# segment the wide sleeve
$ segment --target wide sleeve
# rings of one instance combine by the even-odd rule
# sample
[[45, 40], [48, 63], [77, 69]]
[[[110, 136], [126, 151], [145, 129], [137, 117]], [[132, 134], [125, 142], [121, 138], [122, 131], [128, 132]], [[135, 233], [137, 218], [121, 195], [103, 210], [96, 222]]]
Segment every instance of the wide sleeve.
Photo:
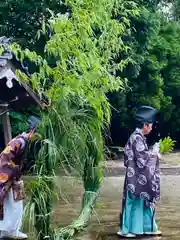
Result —
[[5, 177], [7, 181], [8, 180], [16, 178], [18, 179], [20, 176], [20, 165], [16, 165], [15, 161], [21, 150], [21, 142], [17, 139], [13, 139], [6, 147], [3, 151], [0, 156], [0, 180], [3, 176], [4, 179]]
[[145, 167], [145, 166], [149, 167], [153, 166], [155, 167], [157, 163], [158, 160], [159, 162], [158, 154], [153, 152], [152, 150], [148, 149], [145, 141], [142, 136], [138, 135], [134, 138], [133, 145], [133, 149], [136, 162], [137, 166], [141, 169]]

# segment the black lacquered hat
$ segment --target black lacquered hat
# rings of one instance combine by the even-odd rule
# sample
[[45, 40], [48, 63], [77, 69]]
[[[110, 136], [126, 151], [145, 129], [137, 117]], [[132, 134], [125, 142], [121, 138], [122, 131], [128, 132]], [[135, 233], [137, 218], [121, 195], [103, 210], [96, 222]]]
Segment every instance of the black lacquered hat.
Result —
[[138, 108], [136, 114], [136, 121], [142, 123], [154, 123], [156, 121], [156, 117], [157, 111], [156, 109], [150, 106], [142, 106]]
[[31, 116], [28, 121], [29, 129], [29, 130], [33, 130], [37, 129], [37, 128], [41, 123], [41, 118], [36, 116]]

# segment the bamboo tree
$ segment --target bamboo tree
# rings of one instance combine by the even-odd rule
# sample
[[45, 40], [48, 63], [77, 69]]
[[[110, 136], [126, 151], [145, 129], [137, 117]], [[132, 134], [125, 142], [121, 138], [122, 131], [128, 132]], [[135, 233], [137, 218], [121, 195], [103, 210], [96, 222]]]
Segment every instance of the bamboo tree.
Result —
[[[105, 157], [104, 152], [105, 148], [102, 133], [109, 124], [111, 115], [110, 106], [105, 95], [111, 91], [116, 91], [123, 88], [123, 79], [116, 77], [116, 72], [122, 70], [131, 59], [129, 58], [119, 58], [120, 54], [128, 50], [127, 46], [123, 43], [122, 38], [128, 34], [129, 24], [129, 17], [138, 13], [134, 2], [115, 0], [88, 0], [84, 1], [72, 0], [66, 0], [65, 3], [70, 11], [64, 15], [52, 15], [48, 28], [52, 29], [53, 35], [47, 43], [45, 47], [45, 59], [28, 50], [22, 51], [18, 45], [12, 44], [12, 51], [22, 60], [26, 57], [39, 67], [39, 71], [33, 74], [31, 79], [19, 72], [19, 77], [30, 83], [40, 94], [44, 93], [48, 95], [52, 102], [51, 106], [46, 113], [42, 113], [43, 123], [41, 131], [41, 147], [36, 160], [35, 169], [38, 178], [30, 184], [31, 197], [27, 209], [31, 210], [35, 227], [40, 240], [45, 238], [56, 239], [71, 239], [75, 233], [83, 229], [87, 224], [91, 216], [102, 178], [102, 174], [101, 163]], [[67, 170], [74, 168], [82, 178], [84, 183], [84, 195], [82, 203], [82, 209], [79, 218], [70, 225], [62, 229], [53, 229], [51, 222], [51, 218], [54, 189], [54, 176], [60, 172], [56, 169], [63, 169]], [[45, 25], [42, 29], [46, 32]]]

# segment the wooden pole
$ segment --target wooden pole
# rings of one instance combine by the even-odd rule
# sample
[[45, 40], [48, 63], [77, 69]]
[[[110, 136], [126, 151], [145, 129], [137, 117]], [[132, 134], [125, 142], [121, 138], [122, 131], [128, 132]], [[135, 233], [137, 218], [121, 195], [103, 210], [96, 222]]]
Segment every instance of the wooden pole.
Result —
[[2, 119], [3, 128], [4, 136], [5, 145], [9, 143], [8, 142], [12, 139], [12, 134], [10, 120], [8, 108], [8, 104], [0, 104], [0, 112]]

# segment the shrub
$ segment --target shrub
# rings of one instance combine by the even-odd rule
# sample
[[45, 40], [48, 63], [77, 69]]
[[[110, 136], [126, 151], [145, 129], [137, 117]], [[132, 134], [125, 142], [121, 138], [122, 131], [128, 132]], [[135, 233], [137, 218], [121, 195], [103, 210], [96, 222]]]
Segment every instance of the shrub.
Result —
[[161, 138], [160, 143], [160, 152], [163, 153], [167, 153], [172, 152], [175, 146], [176, 142], [176, 141], [171, 139], [171, 137], [167, 136], [169, 137], [167, 137], [162, 140]]

